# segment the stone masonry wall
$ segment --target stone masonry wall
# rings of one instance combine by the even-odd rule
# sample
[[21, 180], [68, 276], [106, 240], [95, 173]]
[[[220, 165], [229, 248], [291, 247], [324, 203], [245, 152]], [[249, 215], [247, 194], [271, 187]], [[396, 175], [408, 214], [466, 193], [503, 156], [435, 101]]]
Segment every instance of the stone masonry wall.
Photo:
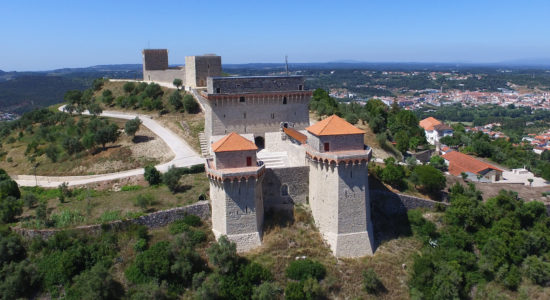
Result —
[[143, 70], [164, 70], [168, 68], [168, 49], [145, 49], [142, 51], [143, 57]]
[[181, 79], [185, 85], [186, 75], [185, 69], [173, 68], [175, 69], [157, 70], [144, 70], [143, 77], [144, 81], [150, 81], [163, 82], [172, 84], [175, 78]]
[[[271, 209], [278, 210], [292, 210], [295, 203], [303, 204], [307, 203], [309, 180], [309, 166], [298, 166], [300, 167], [278, 168], [273, 169], [269, 168], [266, 169], [262, 186], [264, 206], [266, 211]], [[288, 188], [288, 196], [281, 196], [281, 188], [284, 183]]]
[[372, 205], [390, 215], [403, 214], [409, 210], [419, 208], [423, 208], [434, 209], [437, 204], [447, 206], [450, 204], [446, 202], [440, 202], [411, 196], [402, 194], [398, 194], [390, 192], [379, 190], [370, 190], [370, 194], [371, 200]]
[[[191, 214], [199, 216], [201, 219], [205, 220], [210, 217], [210, 207], [208, 201], [199, 201], [199, 202], [186, 206], [155, 212], [133, 219], [115, 221], [104, 224], [98, 224], [74, 227], [74, 228], [68, 230], [73, 230], [78, 232], [91, 233], [98, 233], [105, 227], [112, 229], [121, 229], [133, 224], [143, 225], [149, 228], [156, 228], [165, 226], [177, 220], [181, 219], [187, 214]], [[30, 229], [13, 227], [12, 230], [26, 238], [30, 238], [39, 237], [45, 239], [64, 229]]]

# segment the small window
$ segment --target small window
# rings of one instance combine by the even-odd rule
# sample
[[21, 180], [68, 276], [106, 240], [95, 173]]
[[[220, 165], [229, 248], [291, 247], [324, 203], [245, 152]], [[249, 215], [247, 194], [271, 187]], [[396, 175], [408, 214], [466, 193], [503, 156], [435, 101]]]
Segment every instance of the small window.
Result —
[[274, 119], [275, 115], [273, 112], [271, 115], [271, 119]]
[[288, 187], [286, 184], [283, 184], [281, 187], [281, 196], [289, 196]]
[[303, 90], [303, 85], [299, 85], [299, 89], [300, 91]]
[[243, 119], [246, 119], [246, 113], [243, 113]]
[[239, 98], [239, 102], [245, 102], [245, 97], [240, 96], [242, 97]]
[[248, 166], [252, 166], [252, 158], [250, 157], [246, 157], [246, 165]]
[[286, 95], [283, 99], [283, 104], [287, 104], [287, 98]]
[[324, 143], [324, 151], [326, 152], [330, 151], [330, 148], [329, 143]]
[[226, 115], [224, 113], [223, 118], [226, 118]]
[[219, 93], [217, 94], [221, 93], [221, 88], [217, 87], [219, 88], [216, 88], [216, 93]]

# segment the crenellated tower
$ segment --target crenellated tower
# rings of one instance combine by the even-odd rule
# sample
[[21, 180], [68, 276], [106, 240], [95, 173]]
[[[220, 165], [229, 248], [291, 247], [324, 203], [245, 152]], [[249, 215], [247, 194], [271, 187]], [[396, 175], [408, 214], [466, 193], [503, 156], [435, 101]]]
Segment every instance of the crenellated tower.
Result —
[[236, 133], [232, 132], [211, 145], [214, 154], [212, 158], [207, 160], [206, 171], [210, 181], [210, 194], [212, 209], [212, 229], [217, 239], [222, 235], [226, 235], [230, 240], [236, 243], [238, 252], [246, 251], [261, 245], [261, 241], [264, 211], [263, 206], [261, 182], [266, 168], [256, 158], [257, 145]]
[[374, 250], [373, 227], [371, 217], [368, 181], [368, 162], [372, 152], [364, 144], [364, 132], [337, 116], [333, 115], [307, 128], [306, 156], [310, 167], [309, 176], [309, 202], [315, 222], [324, 238], [328, 243], [336, 257], [358, 257], [373, 254]]

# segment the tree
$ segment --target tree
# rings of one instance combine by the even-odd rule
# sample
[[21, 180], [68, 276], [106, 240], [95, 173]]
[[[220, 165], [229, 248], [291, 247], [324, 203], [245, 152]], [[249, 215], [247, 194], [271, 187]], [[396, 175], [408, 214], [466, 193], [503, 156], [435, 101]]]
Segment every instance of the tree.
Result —
[[106, 149], [106, 144], [108, 143], [112, 143], [116, 142], [119, 136], [118, 127], [116, 124], [112, 123], [110, 124], [104, 124], [98, 128], [95, 134], [96, 143], [102, 145], [103, 149]]
[[176, 192], [179, 186], [179, 181], [181, 177], [181, 174], [179, 169], [174, 167], [175, 166], [170, 166], [167, 172], [163, 174], [162, 178], [162, 182], [167, 185], [167, 186], [172, 193]]
[[183, 99], [183, 104], [184, 108], [187, 113], [194, 113], [197, 111], [198, 107], [198, 103], [197, 103], [192, 95], [186, 94]]
[[221, 274], [227, 274], [236, 271], [238, 267], [238, 257], [236, 251], [236, 243], [229, 241], [227, 237], [224, 235], [219, 238], [217, 242], [212, 244], [207, 250], [208, 258], [211, 264], [216, 267]]
[[161, 173], [153, 166], [149, 165], [144, 168], [144, 177], [151, 187], [159, 184], [162, 182], [161, 177]]
[[68, 290], [66, 299], [90, 299], [88, 300], [97, 299], [120, 299], [124, 293], [123, 286], [114, 279], [107, 268], [102, 263], [98, 263], [89, 270], [78, 275], [73, 278], [74, 283]]
[[22, 202], [16, 198], [12, 196], [8, 196], [0, 200], [0, 221], [3, 223], [10, 223], [16, 220], [14, 218], [22, 213]]
[[58, 147], [53, 144], [50, 144], [46, 149], [45, 151], [46, 155], [53, 163], [57, 162], [59, 153]]
[[395, 163], [395, 158], [391, 157], [384, 160], [386, 166], [382, 171], [380, 175], [382, 181], [393, 186], [397, 188], [403, 188], [404, 184], [403, 180], [405, 177], [405, 171], [403, 167]]
[[135, 119], [130, 120], [125, 123], [125, 133], [133, 138], [134, 138], [135, 134], [139, 129], [142, 122], [137, 116]]
[[177, 78], [173, 80], [173, 85], [176, 86], [176, 87], [178, 91], [183, 84], [183, 81], [181, 79]]
[[0, 199], [2, 199], [6, 197], [11, 196], [17, 199], [21, 198], [21, 193], [17, 184], [3, 169], [0, 169]]
[[63, 139], [62, 144], [62, 146], [69, 155], [82, 151], [83, 147], [81, 143], [77, 137], [73, 137], [67, 136]]
[[127, 93], [129, 94], [133, 92], [136, 86], [134, 82], [126, 82], [123, 86], [123, 90]]
[[445, 187], [446, 183], [446, 179], [442, 172], [430, 165], [416, 166], [411, 175], [411, 179], [414, 184], [422, 185], [422, 188], [429, 192], [436, 192], [441, 190]]
[[38, 198], [32, 193], [25, 193], [22, 198], [23, 202], [27, 208], [31, 208], [38, 202]]
[[171, 95], [169, 99], [170, 105], [172, 105], [174, 109], [174, 110], [179, 111], [183, 106], [182, 97], [179, 91], [174, 91]]
[[114, 99], [114, 97], [112, 91], [108, 89], [105, 89], [102, 93], [102, 102], [108, 105], [110, 105], [113, 103]]
[[445, 159], [440, 156], [436, 155], [434, 157], [433, 155], [430, 159], [429, 165], [430, 165], [437, 169], [441, 171], [445, 171], [447, 170], [447, 166], [445, 162]]
[[403, 130], [401, 130], [395, 135], [394, 139], [396, 143], [396, 147], [400, 152], [405, 153], [409, 148], [409, 136], [407, 132]]
[[64, 100], [69, 104], [77, 105], [81, 103], [82, 97], [82, 92], [78, 90], [70, 90], [66, 92], [64, 96]]
[[105, 81], [106, 80], [102, 78], [98, 78], [93, 81], [92, 86], [93, 90], [98, 91], [103, 87]]
[[88, 105], [88, 111], [91, 115], [96, 116], [100, 115], [103, 112], [102, 109], [97, 103], [94, 102]]
[[528, 181], [530, 185], [531, 187], [534, 180], [533, 178], [528, 178]]

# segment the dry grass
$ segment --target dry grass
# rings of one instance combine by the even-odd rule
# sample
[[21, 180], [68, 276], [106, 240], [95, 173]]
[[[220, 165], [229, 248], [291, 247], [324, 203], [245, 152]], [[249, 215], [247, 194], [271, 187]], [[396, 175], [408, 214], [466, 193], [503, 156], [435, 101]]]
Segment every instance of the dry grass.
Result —
[[[367, 299], [371, 298], [392, 299], [408, 299], [407, 272], [401, 267], [403, 263], [412, 265], [412, 254], [421, 249], [421, 243], [412, 237], [396, 238], [382, 243], [376, 251], [374, 256], [355, 259], [338, 259], [333, 256], [329, 247], [323, 240], [320, 234], [313, 224], [310, 212], [304, 207], [296, 207], [293, 218], [277, 214], [271, 214], [266, 217], [266, 223], [262, 246], [256, 250], [246, 254], [247, 258], [261, 264], [272, 272], [280, 286], [286, 286], [285, 268], [298, 256], [304, 256], [321, 262], [327, 269], [327, 276], [321, 283], [329, 299]], [[370, 267], [374, 268], [384, 285], [387, 291], [375, 297], [368, 294], [362, 289], [362, 272]]]
[[[192, 174], [184, 175], [180, 182], [182, 189], [183, 190], [175, 194], [171, 193], [166, 186], [152, 187], [147, 186], [136, 190], [126, 191], [85, 191], [76, 197], [72, 197], [65, 200], [65, 203], [60, 203], [57, 198], [48, 199], [48, 211], [50, 215], [55, 214], [59, 214], [67, 210], [76, 211], [83, 217], [82, 221], [74, 225], [91, 224], [100, 223], [101, 217], [105, 214], [118, 212], [118, 214], [121, 218], [133, 215], [188, 205], [196, 202], [201, 194], [208, 194], [209, 188], [209, 183], [207, 178], [203, 172], [197, 174]], [[141, 194], [148, 194], [154, 197], [153, 203], [145, 210], [135, 205], [135, 198]], [[25, 207], [21, 218], [23, 222], [34, 219], [36, 206], [30, 209]]]
[[[72, 155], [63, 154], [55, 164], [44, 154], [36, 158], [37, 165], [36, 175], [55, 176], [88, 175], [115, 172], [143, 167], [149, 164], [156, 164], [170, 160], [173, 155], [165, 143], [146, 127], [142, 126], [135, 136], [145, 141], [135, 144], [131, 138], [122, 133], [116, 143], [107, 145], [105, 150], [99, 147], [96, 152], [85, 151]], [[34, 164], [30, 162], [25, 154], [26, 147], [32, 140], [37, 131], [33, 134], [25, 133], [23, 137], [11, 144], [3, 143], [3, 150], [8, 154], [0, 160], [0, 167], [10, 174], [35, 174]], [[108, 119], [120, 127], [124, 128], [125, 120], [117, 119]], [[141, 153], [154, 151], [155, 155], [140, 155], [132, 150], [139, 148]], [[18, 132], [10, 135], [17, 138]], [[40, 148], [47, 147], [43, 144]]]
[[[200, 112], [195, 114], [191, 114], [182, 112], [169, 112], [160, 116], [157, 111], [150, 111], [143, 109], [136, 109], [122, 108], [114, 106], [110, 107], [104, 107], [105, 110], [112, 110], [137, 113], [141, 114], [148, 115], [183, 138], [194, 150], [200, 153], [200, 146], [198, 138], [198, 133], [204, 131], [204, 113]], [[107, 81], [100, 91], [95, 92], [94, 96], [99, 97], [103, 91], [103, 90], [108, 89], [112, 91], [114, 97], [127, 95], [123, 90], [123, 85], [127, 82], [115, 82]], [[164, 87], [160, 87], [164, 92], [162, 99], [165, 108], [171, 108], [168, 100], [171, 94], [176, 89], [171, 89]], [[181, 93], [187, 94], [187, 93], [181, 90]]]

